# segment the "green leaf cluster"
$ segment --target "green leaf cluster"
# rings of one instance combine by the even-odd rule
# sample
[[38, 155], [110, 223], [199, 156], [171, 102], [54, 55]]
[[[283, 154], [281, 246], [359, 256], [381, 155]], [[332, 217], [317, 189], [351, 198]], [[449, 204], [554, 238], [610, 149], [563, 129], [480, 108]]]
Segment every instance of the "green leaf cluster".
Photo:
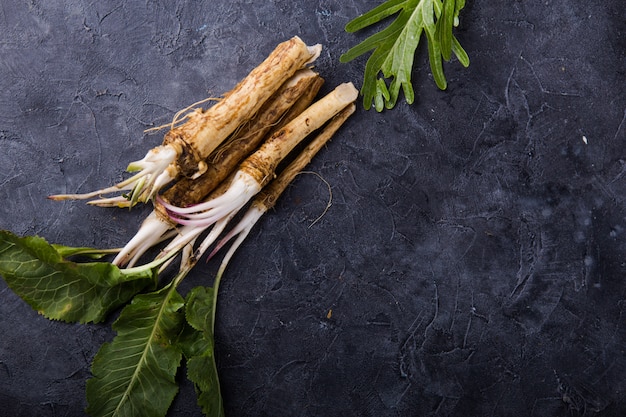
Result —
[[341, 62], [349, 62], [368, 52], [373, 51], [366, 63], [362, 91], [364, 108], [369, 109], [373, 103], [375, 108], [379, 112], [385, 108], [390, 109], [394, 107], [402, 89], [407, 103], [413, 103], [415, 96], [411, 76], [416, 50], [424, 33], [426, 37], [430, 66], [435, 83], [441, 90], [446, 89], [447, 83], [443, 68], [443, 61], [450, 61], [453, 53], [464, 67], [469, 66], [469, 57], [453, 33], [453, 27], [458, 25], [460, 11], [465, 7], [465, 0], [389, 0], [346, 24], [346, 31], [352, 33], [374, 25], [393, 15], [397, 15], [394, 21], [383, 30], [377, 32], [349, 50], [340, 57]]
[[195, 384], [199, 405], [207, 416], [225, 416], [214, 354], [215, 290], [209, 287], [198, 287], [191, 290], [185, 300], [177, 291], [177, 286], [193, 267], [191, 263], [184, 268], [164, 287], [156, 289], [158, 267], [121, 269], [107, 262], [74, 262], [66, 258], [78, 256], [97, 259], [114, 251], [49, 244], [45, 239], [35, 236], [19, 237], [8, 231], [0, 231], [0, 273], [11, 289], [35, 309], [48, 318], [81, 323], [102, 321], [114, 309], [125, 305], [112, 327], [117, 333], [112, 342], [103, 344], [92, 363], [93, 378], [88, 380], [86, 392], [88, 404], [87, 411], [93, 417], [164, 417], [178, 391], [176, 376], [184, 355], [187, 362], [187, 378]]
[[[123, 310], [112, 328], [118, 332], [113, 341], [102, 346], [94, 360], [92, 368], [93, 377], [87, 384], [88, 413], [94, 417], [164, 417], [179, 389], [175, 379], [184, 354], [187, 364], [187, 378], [195, 384], [198, 402], [205, 415], [213, 417], [224, 417], [224, 412], [214, 351], [214, 339], [213, 334], [215, 303], [213, 287], [197, 287], [192, 289], [184, 301], [175, 288], [180, 280], [176, 278], [163, 289], [151, 293], [137, 295]], [[182, 278], [186, 272], [182, 272], [177, 278]]]

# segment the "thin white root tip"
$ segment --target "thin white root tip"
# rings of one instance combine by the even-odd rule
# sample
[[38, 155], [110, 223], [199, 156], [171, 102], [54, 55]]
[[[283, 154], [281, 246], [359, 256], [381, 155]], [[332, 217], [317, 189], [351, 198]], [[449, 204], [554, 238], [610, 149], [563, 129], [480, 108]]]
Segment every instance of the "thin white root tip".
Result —
[[[192, 267], [195, 261], [193, 255], [194, 254], [193, 249], [197, 236], [192, 239], [183, 247], [176, 252], [176, 254], [181, 253], [181, 258], [179, 266], [179, 271], [181, 271], [187, 267]], [[165, 261], [162, 264], [159, 269], [159, 273], [163, 272], [175, 259], [175, 254], [172, 254], [172, 256], [167, 257]], [[156, 260], [163, 259], [160, 255]]]
[[230, 215], [239, 211], [246, 203], [260, 191], [261, 185], [251, 176], [245, 172], [239, 171], [235, 176], [226, 192], [218, 197], [194, 206], [183, 208], [176, 207], [161, 201], [162, 205], [168, 210], [171, 220], [180, 224], [190, 226], [201, 226], [208, 227], [222, 219]]
[[142, 160], [136, 161], [129, 164], [127, 170], [131, 172], [136, 171], [140, 171], [139, 173], [127, 181], [132, 180], [132, 190], [130, 198], [132, 206], [137, 202], [147, 202], [161, 188], [173, 180], [176, 172], [175, 162], [178, 155], [175, 149], [168, 145], [163, 145], [151, 149]]
[[[241, 245], [246, 238], [252, 228], [253, 224], [251, 224], [241, 230], [238, 235], [236, 239], [226, 253], [223, 258], [217, 273], [217, 276], [221, 277], [223, 274], [232, 257], [237, 250]], [[217, 249], [213, 251], [215, 253]]]
[[240, 235], [247, 236], [253, 227], [266, 211], [258, 207], [254, 205], [246, 212], [237, 225], [230, 230], [227, 235], [222, 238], [216, 245], [212, 251], [208, 256], [208, 259], [210, 259], [235, 236]]
[[130, 207], [130, 201], [126, 197], [122, 196], [118, 196], [114, 197], [108, 198], [103, 198], [95, 200], [88, 201], [87, 204], [89, 205], [101, 207], [111, 207], [126, 208]]
[[[177, 153], [170, 145], [156, 147], [150, 150], [143, 159], [128, 164], [127, 172], [137, 172], [129, 178], [113, 186], [87, 193], [79, 194], [60, 194], [47, 197], [53, 200], [68, 200], [72, 199], [81, 200], [90, 199], [113, 193], [124, 191], [130, 191], [130, 196], [126, 197], [125, 195], [107, 198], [101, 198], [89, 203], [98, 206], [109, 207], [113, 206], [124, 207], [131, 206], [138, 202], [146, 202], [162, 187], [172, 181], [176, 171], [175, 164]], [[121, 203], [124, 198], [129, 203]]]
[[160, 269], [162, 271], [171, 263], [176, 255], [180, 253], [181, 257], [180, 268], [182, 269], [189, 266], [197, 261], [205, 253], [209, 246], [213, 244], [222, 233], [228, 223], [236, 213], [236, 211], [216, 222], [211, 230], [201, 243], [197, 250], [193, 250], [194, 245], [198, 237], [209, 227], [201, 226], [184, 226], [178, 229], [179, 234], [165, 247], [157, 257], [156, 260], [163, 259], [167, 259]]
[[121, 183], [116, 185], [87, 193], [67, 194], [62, 194], [52, 195], [48, 196], [49, 199], [58, 201], [65, 200], [84, 200], [102, 196], [102, 195], [132, 189], [132, 186], [126, 186]]
[[200, 258], [217, 239], [221, 234], [224, 230], [227, 225], [237, 212], [232, 212], [232, 213], [216, 222], [210, 233], [206, 237], [195, 252], [195, 257]]
[[[181, 260], [179, 270], [183, 270], [186, 266], [194, 262], [193, 255], [193, 248], [194, 242], [192, 241], [183, 248], [181, 252]], [[168, 262], [168, 265], [170, 261], [171, 263], [171, 258]]]
[[171, 227], [170, 223], [164, 221], [153, 211], [143, 222], [138, 231], [135, 235], [116, 256], [112, 263], [118, 266], [123, 266], [132, 260], [134, 264], [139, 257], [145, 253], [149, 248], [160, 242], [162, 237]]
[[184, 226], [176, 230], [177, 234], [168, 244], [165, 248], [163, 248], [157, 257], [157, 259], [170, 258], [187, 246], [193, 243], [197, 238], [206, 228], [204, 227], [199, 227]]

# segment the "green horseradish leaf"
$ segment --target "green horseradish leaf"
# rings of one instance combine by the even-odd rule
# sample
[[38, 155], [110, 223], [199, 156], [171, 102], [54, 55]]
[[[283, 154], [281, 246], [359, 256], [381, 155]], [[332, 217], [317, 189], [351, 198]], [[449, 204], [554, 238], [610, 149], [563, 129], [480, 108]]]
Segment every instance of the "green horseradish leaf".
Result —
[[214, 354], [214, 338], [213, 334], [214, 318], [214, 288], [196, 287], [188, 295], [185, 310], [187, 324], [179, 340], [179, 344], [187, 360], [188, 379], [194, 383], [199, 404], [206, 416], [224, 417], [224, 412], [217, 369]]
[[156, 272], [152, 270], [137, 270], [126, 272], [109, 263], [103, 262], [78, 263], [65, 260], [61, 254], [75, 254], [85, 252], [84, 248], [74, 252], [70, 247], [58, 246], [61, 252], [41, 238], [35, 236], [19, 237], [7, 231], [0, 231], [0, 274], [12, 290], [32, 307], [47, 318], [69, 322], [100, 322], [106, 317], [107, 313], [125, 303], [134, 295], [147, 286], [155, 282]]
[[402, 88], [407, 103], [411, 104], [414, 100], [414, 90], [411, 81], [411, 75], [416, 51], [423, 33], [427, 39], [430, 67], [435, 83], [441, 90], [446, 89], [447, 83], [443, 69], [443, 61], [449, 61], [453, 53], [464, 67], [469, 66], [469, 58], [452, 32], [454, 26], [458, 25], [458, 17], [465, 4], [465, 0], [388, 0], [377, 7], [349, 22], [344, 30], [351, 33], [370, 27], [393, 15], [397, 15], [394, 21], [384, 29], [375, 33], [350, 49], [340, 57], [340, 61], [345, 63], [373, 50], [366, 63], [362, 90], [364, 108], [369, 109], [373, 103], [375, 108], [379, 112], [385, 108], [390, 109], [394, 107]]
[[182, 356], [180, 349], [175, 344], [184, 323], [183, 298], [177, 293], [175, 285], [171, 284], [158, 291], [135, 296], [130, 304], [125, 307], [112, 327], [118, 333], [111, 343], [105, 343], [98, 352], [92, 365], [93, 378], [87, 381], [87, 412], [94, 417], [156, 417], [165, 416], [170, 405], [178, 391], [178, 385], [175, 378]]

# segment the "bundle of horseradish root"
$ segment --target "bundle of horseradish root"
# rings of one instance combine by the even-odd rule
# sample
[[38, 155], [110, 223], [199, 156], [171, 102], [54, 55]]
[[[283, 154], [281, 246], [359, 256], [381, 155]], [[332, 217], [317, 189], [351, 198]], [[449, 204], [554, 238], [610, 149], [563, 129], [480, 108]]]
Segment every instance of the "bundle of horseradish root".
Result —
[[[195, 384], [199, 403], [206, 415], [223, 415], [223, 406], [213, 348], [216, 305], [219, 284], [229, 260], [257, 221], [274, 203], [287, 186], [329, 140], [354, 111], [358, 90], [350, 83], [341, 84], [321, 98], [316, 98], [324, 79], [311, 68], [321, 50], [321, 45], [307, 46], [298, 36], [278, 45], [272, 53], [229, 92], [217, 99], [205, 100], [178, 112], [168, 126], [162, 144], [148, 151], [145, 158], [128, 164], [129, 178], [115, 185], [85, 194], [61, 194], [50, 196], [52, 200], [83, 199], [94, 205], [108, 207], [131, 207], [140, 203], [151, 203], [154, 208], [140, 226], [136, 234], [123, 248], [101, 249], [52, 244], [37, 236], [19, 237], [9, 231], [0, 231], [0, 274], [12, 290], [37, 311], [49, 319], [85, 323], [101, 322], [116, 309], [123, 308], [111, 327], [117, 332], [113, 340], [101, 347], [92, 364], [92, 378], [87, 381], [87, 412], [93, 416], [164, 416], [178, 391], [176, 376], [184, 357], [188, 378]], [[184, 296], [178, 292], [179, 284], [202, 257], [212, 258], [232, 240], [232, 244], [223, 257], [212, 286], [196, 286]], [[204, 108], [198, 107], [210, 101], [214, 104]]]

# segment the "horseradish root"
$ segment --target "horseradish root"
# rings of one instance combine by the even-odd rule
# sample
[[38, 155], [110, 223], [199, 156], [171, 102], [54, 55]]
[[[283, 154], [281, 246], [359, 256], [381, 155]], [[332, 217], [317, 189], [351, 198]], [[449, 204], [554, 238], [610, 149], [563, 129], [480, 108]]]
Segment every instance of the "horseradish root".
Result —
[[[131, 206], [138, 202], [147, 202], [162, 188], [173, 181], [180, 175], [192, 178], [202, 175], [207, 169], [206, 158], [228, 137], [240, 126], [252, 117], [271, 96], [297, 71], [312, 63], [320, 55], [321, 45], [307, 46], [298, 36], [293, 38], [278, 45], [270, 55], [245, 78], [220, 100], [206, 110], [197, 109], [186, 116], [186, 122], [173, 128], [166, 134], [162, 144], [149, 151], [143, 159], [130, 163], [127, 170], [138, 173], [111, 187], [84, 194], [62, 194], [50, 196], [51, 199], [59, 200], [70, 199], [90, 199], [103, 195], [121, 191], [128, 191], [126, 196]], [[103, 204], [110, 205], [118, 200], [104, 199]]]

